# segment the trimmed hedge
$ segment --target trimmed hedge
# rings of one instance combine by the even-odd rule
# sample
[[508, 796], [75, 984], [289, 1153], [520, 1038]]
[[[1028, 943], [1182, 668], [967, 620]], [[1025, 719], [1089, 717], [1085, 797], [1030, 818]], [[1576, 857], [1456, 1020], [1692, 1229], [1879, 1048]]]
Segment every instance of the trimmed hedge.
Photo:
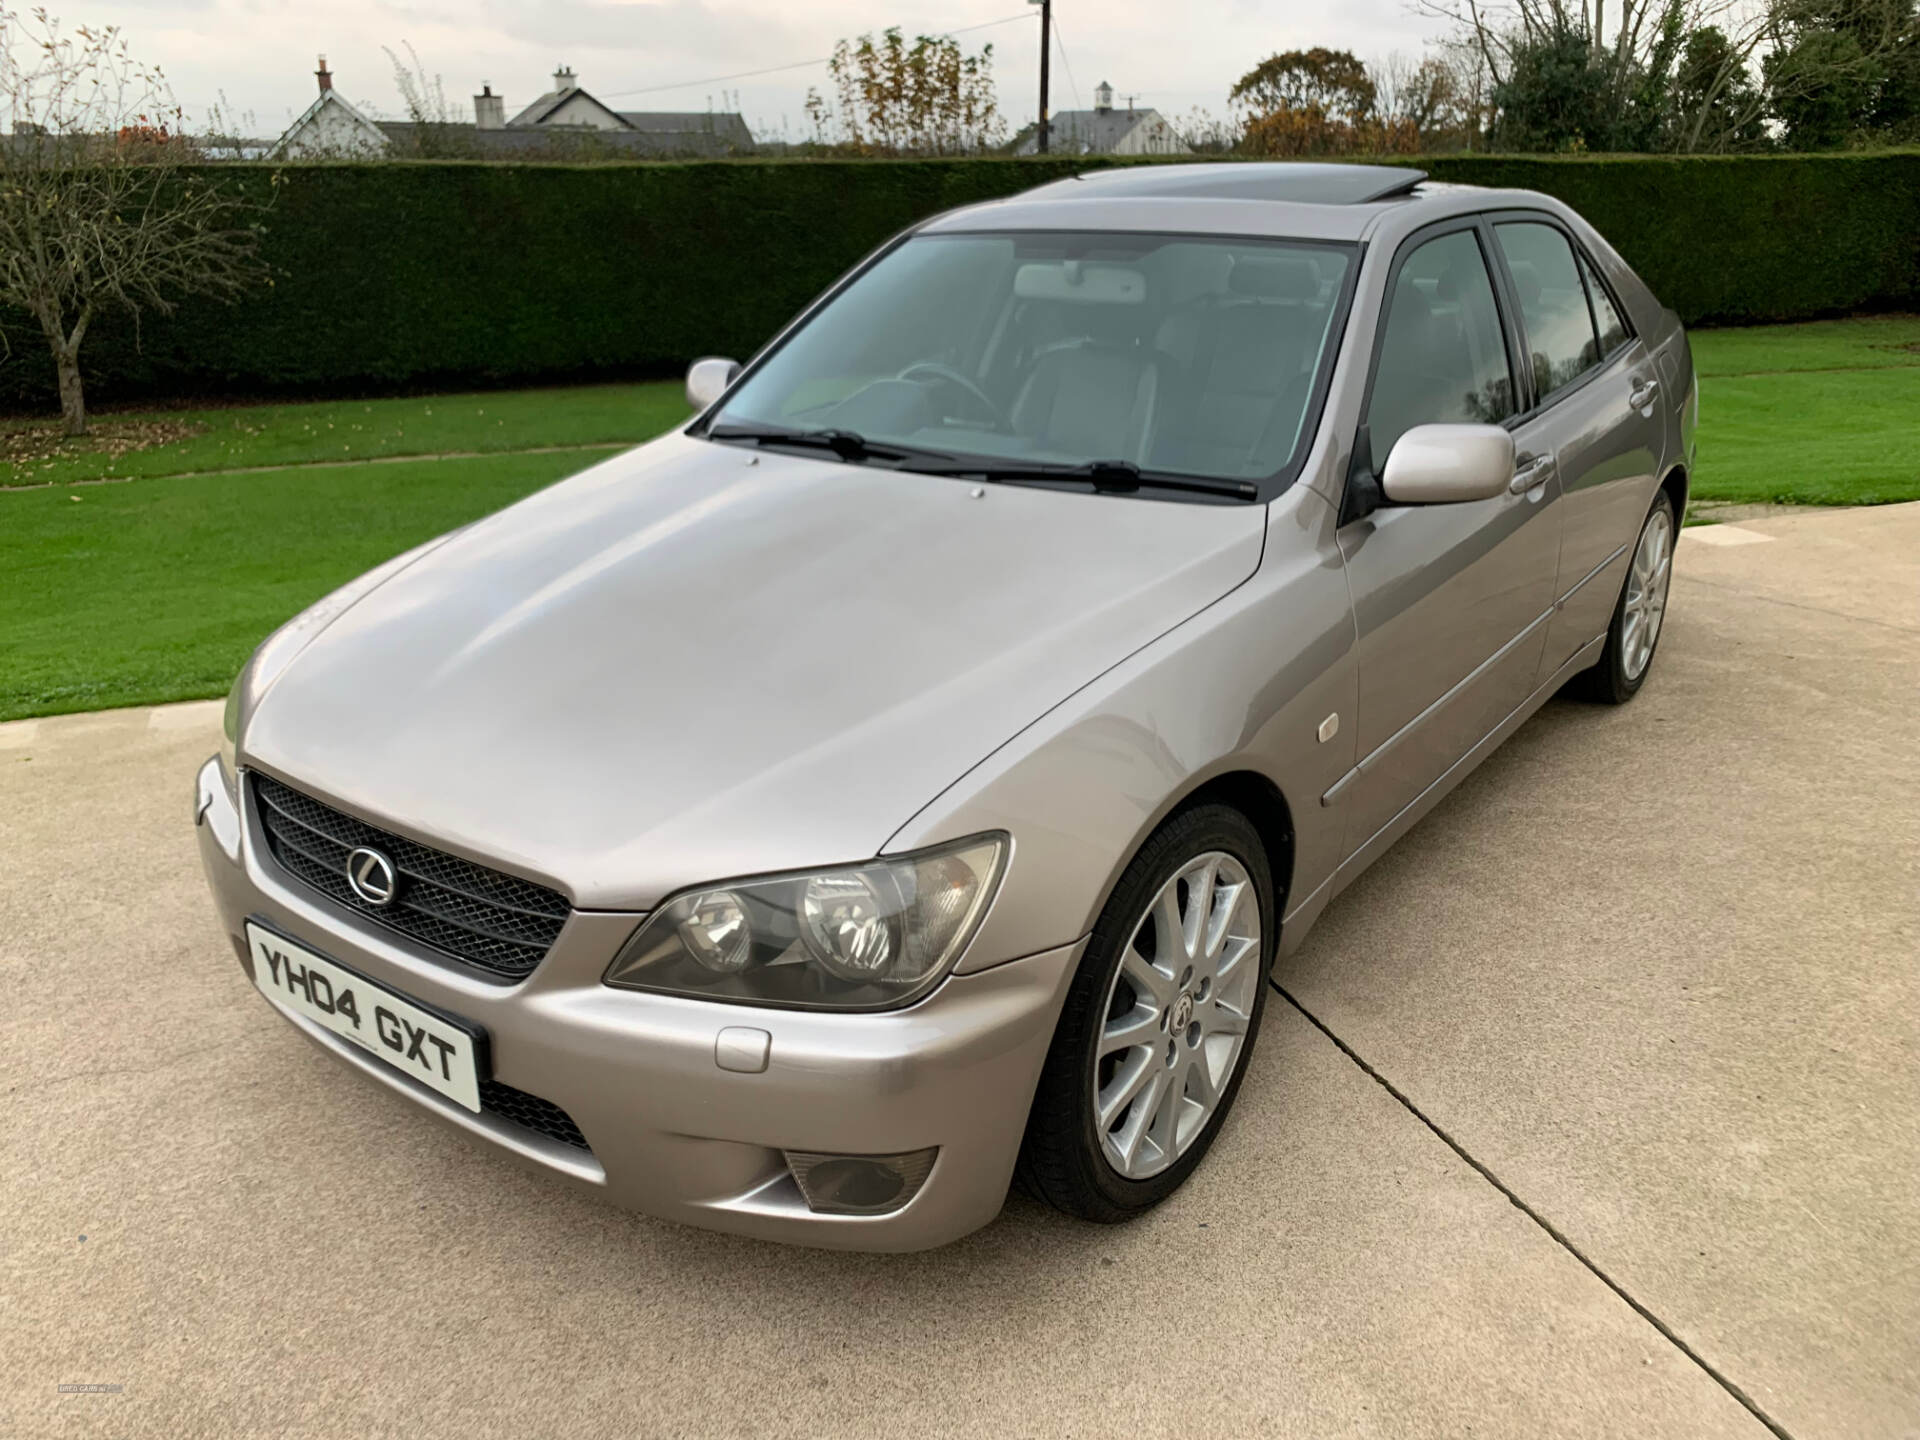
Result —
[[[278, 275], [274, 287], [236, 306], [189, 302], [168, 319], [148, 318], [138, 340], [124, 318], [98, 322], [82, 353], [93, 401], [157, 394], [352, 391], [673, 373], [699, 353], [745, 355], [866, 251], [906, 224], [942, 209], [1009, 194], [1090, 167], [1092, 160], [966, 159], [888, 162], [744, 161], [587, 166], [450, 163], [287, 166], [221, 167], [228, 181], [274, 197], [264, 248]], [[1537, 189], [1561, 197], [1589, 218], [1688, 322], [1788, 320], [1856, 309], [1920, 305], [1920, 151], [1835, 156], [1525, 158], [1450, 156], [1419, 162], [1439, 180]], [[41, 408], [55, 393], [43, 341], [21, 316], [7, 316], [11, 360], [0, 369], [0, 403]]]
[[1687, 324], [1779, 322], [1861, 310], [1920, 308], [1920, 149], [1874, 153], [1758, 156], [1546, 158], [1448, 156], [1423, 163], [1436, 180], [1543, 191], [1572, 206], [1610, 240], [1647, 283]]

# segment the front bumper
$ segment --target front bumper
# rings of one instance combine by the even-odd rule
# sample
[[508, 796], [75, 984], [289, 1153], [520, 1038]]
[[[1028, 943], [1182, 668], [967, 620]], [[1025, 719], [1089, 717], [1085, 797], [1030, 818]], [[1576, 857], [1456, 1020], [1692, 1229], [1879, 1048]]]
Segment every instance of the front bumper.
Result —
[[[624, 1206], [663, 1218], [781, 1241], [836, 1248], [906, 1251], [947, 1243], [991, 1220], [1003, 1203], [1037, 1080], [1080, 949], [1065, 947], [947, 980], [930, 997], [903, 1011], [860, 1015], [773, 1010], [616, 990], [600, 983], [606, 967], [641, 915], [575, 911], [542, 964], [523, 982], [505, 987], [462, 974], [427, 950], [290, 881], [259, 848], [257, 820], [230, 796], [214, 759], [199, 774], [195, 808], [201, 856], [221, 917], [251, 978], [243, 925], [252, 916], [412, 999], [486, 1027], [493, 1079], [562, 1107], [576, 1123], [590, 1150], [556, 1141], [491, 1111], [473, 1114], [305, 1019], [280, 1012], [315, 1044], [452, 1124], [527, 1163]], [[827, 1215], [810, 1211], [787, 1170], [783, 1150], [867, 1156], [935, 1147], [940, 1151], [925, 1184], [903, 1208], [883, 1215]], [[761, 1074], [722, 1069], [715, 1058], [718, 1034], [729, 1027], [751, 1027], [771, 1035], [767, 1066]]]

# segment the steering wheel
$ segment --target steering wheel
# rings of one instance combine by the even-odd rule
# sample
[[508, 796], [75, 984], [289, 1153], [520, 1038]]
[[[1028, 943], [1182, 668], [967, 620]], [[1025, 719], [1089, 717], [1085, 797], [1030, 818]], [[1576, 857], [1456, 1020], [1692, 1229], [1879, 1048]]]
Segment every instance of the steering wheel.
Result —
[[996, 403], [971, 379], [956, 369], [936, 361], [920, 361], [909, 365], [894, 377], [900, 380], [911, 380], [918, 376], [927, 376], [960, 388], [978, 403], [989, 420], [996, 426], [1005, 427], [1005, 418]]

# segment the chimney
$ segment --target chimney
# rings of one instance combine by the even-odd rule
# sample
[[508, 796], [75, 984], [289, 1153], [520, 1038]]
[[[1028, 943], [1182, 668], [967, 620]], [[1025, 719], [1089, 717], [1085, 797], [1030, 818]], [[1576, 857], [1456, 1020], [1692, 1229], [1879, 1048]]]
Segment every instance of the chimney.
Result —
[[493, 94], [489, 84], [483, 83], [483, 91], [474, 97], [475, 127], [480, 130], [495, 130], [504, 128], [505, 122], [503, 97]]
[[1103, 113], [1110, 112], [1113, 108], [1113, 89], [1109, 83], [1102, 81], [1097, 87], [1095, 93], [1095, 113]]
[[553, 87], [556, 92], [561, 92], [574, 88], [577, 84], [575, 73], [569, 66], [563, 65], [553, 74]]
[[333, 75], [328, 69], [325, 55], [318, 56], [318, 68], [315, 72], [319, 91], [324, 94], [333, 90]]

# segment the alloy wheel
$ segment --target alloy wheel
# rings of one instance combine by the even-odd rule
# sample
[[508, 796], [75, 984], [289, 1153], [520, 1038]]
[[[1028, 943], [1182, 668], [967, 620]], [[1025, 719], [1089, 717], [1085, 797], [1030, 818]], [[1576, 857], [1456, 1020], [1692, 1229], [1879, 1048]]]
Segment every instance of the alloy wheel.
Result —
[[1239, 1061], [1258, 995], [1261, 946], [1260, 904], [1246, 868], [1229, 853], [1214, 850], [1188, 861], [1164, 884], [1132, 930], [1108, 994], [1092, 1077], [1094, 1118], [1107, 1164], [1128, 1180], [1145, 1180], [1171, 1166], [1205, 1129]]
[[1667, 603], [1673, 545], [1673, 521], [1668, 507], [1663, 503], [1652, 511], [1638, 541], [1628, 580], [1623, 613], [1620, 654], [1624, 673], [1629, 682], [1638, 680], [1649, 663], [1658, 638]]

